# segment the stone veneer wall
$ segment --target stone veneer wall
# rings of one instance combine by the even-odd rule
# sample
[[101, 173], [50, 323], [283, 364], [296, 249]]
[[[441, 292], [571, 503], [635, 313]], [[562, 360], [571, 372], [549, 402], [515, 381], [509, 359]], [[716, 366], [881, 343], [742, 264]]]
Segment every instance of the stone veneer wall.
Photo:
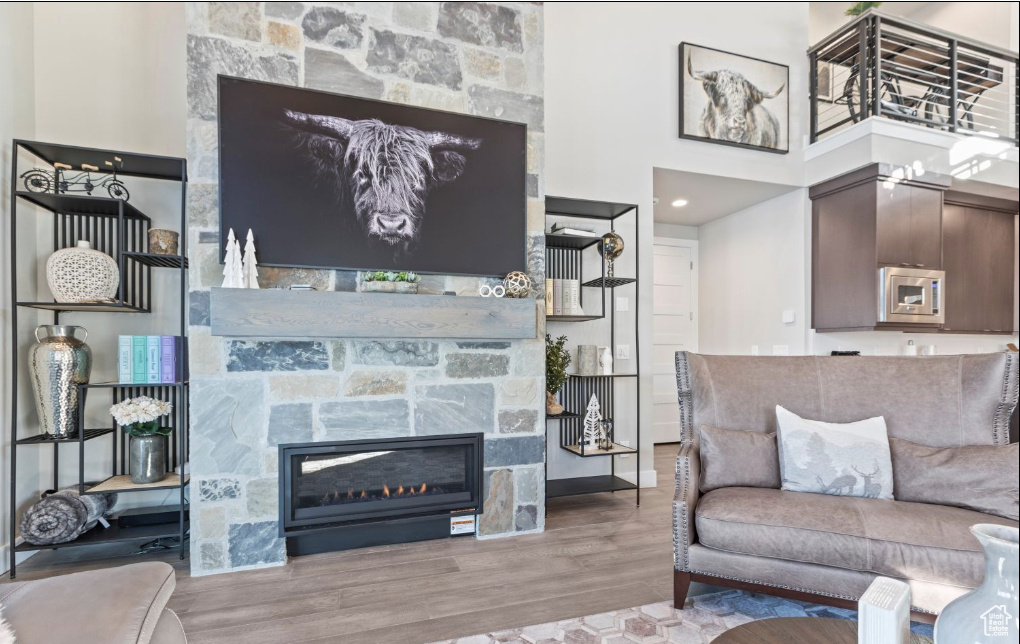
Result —
[[[204, 574], [284, 563], [284, 541], [278, 537], [277, 444], [285, 442], [338, 440], [485, 431], [486, 509], [479, 523], [480, 537], [499, 537], [544, 528], [544, 304], [538, 299], [539, 339], [513, 342], [394, 341], [231, 339], [209, 335], [209, 289], [222, 281], [218, 244], [216, 74], [223, 74], [528, 123], [528, 267], [541, 292], [544, 256], [542, 183], [543, 119], [543, 15], [538, 3], [272, 2], [188, 2], [188, 72], [189, 242], [192, 257], [190, 302], [192, 573]], [[321, 289], [356, 290], [356, 274], [340, 271], [259, 268], [263, 286], [311, 283]], [[461, 296], [477, 296], [478, 278], [427, 276], [421, 285], [424, 294], [455, 290]]]

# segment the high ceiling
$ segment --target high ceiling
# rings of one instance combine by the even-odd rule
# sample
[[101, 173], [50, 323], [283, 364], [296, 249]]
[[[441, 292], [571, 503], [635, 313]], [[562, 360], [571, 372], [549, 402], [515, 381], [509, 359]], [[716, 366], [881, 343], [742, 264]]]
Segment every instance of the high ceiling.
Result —
[[[698, 226], [739, 211], [798, 189], [798, 186], [763, 182], [657, 168], [653, 169], [653, 194], [660, 200], [654, 208], [654, 222], [690, 226]], [[688, 200], [686, 207], [678, 208], [671, 205], [676, 199]]]

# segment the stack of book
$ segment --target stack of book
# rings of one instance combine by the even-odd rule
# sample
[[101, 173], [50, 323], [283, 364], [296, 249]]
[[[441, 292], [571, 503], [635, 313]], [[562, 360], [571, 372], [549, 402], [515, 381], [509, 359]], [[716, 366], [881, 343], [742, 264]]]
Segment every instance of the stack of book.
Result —
[[551, 278], [546, 280], [546, 314], [556, 316], [578, 316], [584, 314], [580, 304], [580, 280], [574, 279]]
[[550, 234], [555, 235], [589, 237], [593, 239], [601, 237], [595, 233], [594, 227], [578, 224], [572, 225], [568, 225], [560, 223], [553, 223]]
[[[142, 336], [120, 335], [118, 346], [118, 375], [120, 384], [163, 384], [184, 382], [187, 378], [187, 338], [179, 336]], [[178, 360], [182, 344], [184, 357], [183, 362]]]

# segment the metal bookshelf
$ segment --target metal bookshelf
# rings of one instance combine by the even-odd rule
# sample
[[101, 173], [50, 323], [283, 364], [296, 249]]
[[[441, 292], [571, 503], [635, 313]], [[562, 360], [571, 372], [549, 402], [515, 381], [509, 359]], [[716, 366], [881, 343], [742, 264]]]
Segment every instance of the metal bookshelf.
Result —
[[[20, 310], [29, 309], [52, 311], [54, 325], [60, 324], [62, 316], [69, 313], [150, 313], [153, 300], [152, 270], [171, 270], [179, 273], [180, 336], [187, 336], [187, 232], [186, 207], [187, 174], [186, 159], [138, 154], [16, 139], [12, 146], [12, 165], [10, 181], [11, 242], [10, 251], [12, 322], [9, 381], [11, 385], [10, 452], [10, 578], [16, 578], [17, 552], [89, 546], [125, 541], [176, 539], [181, 559], [186, 558], [188, 526], [187, 518], [188, 393], [188, 382], [161, 384], [90, 383], [78, 386], [78, 428], [75, 436], [57, 437], [44, 434], [22, 436], [18, 425], [19, 359], [23, 348], [18, 343]], [[60, 478], [61, 445], [77, 446], [78, 471], [75, 483], [81, 493], [115, 492], [119, 494], [157, 489], [179, 491], [178, 520], [173, 522], [122, 528], [115, 516], [108, 527], [97, 526], [72, 542], [47, 546], [18, 544], [17, 469], [19, 450], [52, 447], [53, 491], [70, 484]], [[65, 303], [19, 298], [17, 240], [19, 218], [51, 218], [53, 251], [75, 246], [78, 240], [90, 241], [93, 249], [107, 253], [116, 260], [120, 271], [120, 286], [114, 301], [97, 303]], [[24, 190], [19, 185], [19, 162], [24, 155], [36, 158], [40, 167], [61, 163], [77, 168], [87, 165], [105, 168], [105, 162], [116, 157], [122, 160], [117, 176], [180, 182], [180, 256], [170, 257], [148, 254], [147, 236], [152, 220], [130, 203], [119, 199], [62, 192], [59, 185], [50, 185], [51, 191], [39, 192]], [[109, 427], [85, 427], [84, 407], [88, 396], [109, 395], [111, 404], [143, 394], [170, 402], [175, 406], [169, 422], [171, 430], [167, 479], [155, 485], [132, 485], [128, 475], [127, 440], [111, 418]], [[109, 436], [112, 470], [108, 478], [86, 491], [85, 447], [95, 441], [103, 441]], [[186, 357], [183, 342], [176, 358], [182, 365]], [[19, 213], [19, 206], [35, 206], [30, 213]]]
[[[638, 318], [640, 308], [636, 278], [607, 276], [606, 263], [595, 249], [600, 237], [558, 234], [546, 234], [546, 266], [547, 278], [583, 279], [584, 262], [594, 259], [601, 263], [601, 276], [581, 283], [581, 303], [584, 310], [585, 293], [589, 294], [588, 300], [597, 299], [601, 309], [580, 315], [547, 315], [547, 324], [582, 323], [605, 319], [609, 321], [609, 346], [616, 351], [617, 320], [614, 303], [616, 288], [632, 288], [634, 327], [633, 357], [637, 373], [620, 373], [589, 376], [571, 375], [559, 397], [566, 411], [558, 416], [546, 416], [547, 426], [555, 421], [560, 448], [578, 458], [609, 458], [610, 474], [566, 479], [549, 479], [548, 457], [546, 461], [546, 499], [608, 492], [635, 491], [635, 503], [640, 506], [640, 486], [617, 475], [617, 457], [634, 455], [636, 461], [635, 482], [640, 478], [640, 405], [629, 411], [635, 415], [634, 442], [631, 447], [616, 442], [616, 436], [611, 436], [612, 446], [607, 450], [587, 448], [579, 444], [583, 431], [584, 410], [591, 395], [595, 394], [600, 401], [604, 418], [617, 420], [616, 396], [618, 387], [633, 387], [636, 401], [640, 401], [640, 362]], [[634, 234], [627, 241], [627, 252], [634, 252], [635, 266], [640, 266], [640, 252], [637, 232], [639, 212], [637, 205], [553, 197], [546, 197], [546, 219], [567, 219], [608, 222], [611, 231], [616, 231], [621, 217], [631, 215]]]

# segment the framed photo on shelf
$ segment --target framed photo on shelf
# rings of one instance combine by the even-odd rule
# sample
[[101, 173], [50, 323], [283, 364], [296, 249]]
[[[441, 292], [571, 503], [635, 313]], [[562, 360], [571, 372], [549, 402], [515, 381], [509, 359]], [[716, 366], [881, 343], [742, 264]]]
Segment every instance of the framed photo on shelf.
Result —
[[782, 154], [789, 152], [789, 66], [688, 43], [680, 43], [679, 48], [679, 137]]

